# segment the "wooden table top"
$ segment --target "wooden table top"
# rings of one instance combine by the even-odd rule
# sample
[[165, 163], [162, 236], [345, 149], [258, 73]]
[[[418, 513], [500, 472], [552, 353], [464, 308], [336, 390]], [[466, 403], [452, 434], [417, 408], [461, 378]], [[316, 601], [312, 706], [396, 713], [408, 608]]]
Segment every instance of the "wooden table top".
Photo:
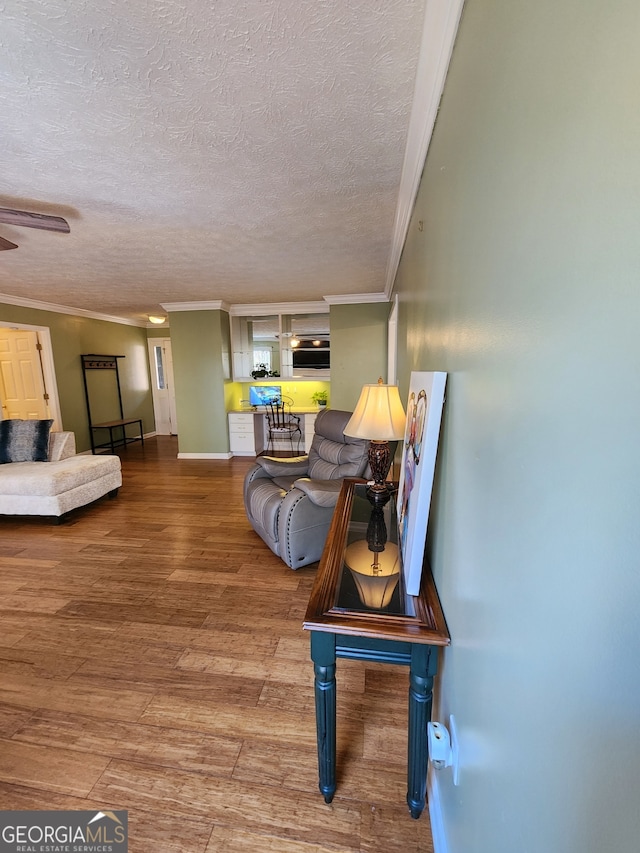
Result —
[[[450, 645], [450, 637], [433, 578], [428, 565], [423, 568], [420, 596], [408, 596], [403, 593], [407, 605], [405, 613], [392, 613], [364, 608], [352, 609], [337, 606], [337, 597], [343, 571], [348, 571], [343, 560], [352, 518], [354, 497], [363, 491], [362, 486], [366, 481], [358, 479], [346, 479], [343, 484], [311, 594], [303, 625], [305, 629], [309, 630], [388, 640], [444, 646]], [[395, 513], [391, 513], [391, 524], [395, 524]]]

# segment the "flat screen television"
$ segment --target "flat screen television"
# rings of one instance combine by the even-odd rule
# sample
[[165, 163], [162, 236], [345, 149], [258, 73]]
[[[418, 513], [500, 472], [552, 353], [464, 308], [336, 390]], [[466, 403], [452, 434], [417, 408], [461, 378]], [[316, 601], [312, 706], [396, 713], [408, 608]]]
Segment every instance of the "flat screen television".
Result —
[[293, 365], [294, 369], [330, 369], [330, 352], [329, 348], [321, 348], [317, 349], [313, 348], [306, 349], [297, 349], [293, 350]]
[[281, 400], [281, 386], [251, 385], [249, 388], [249, 401], [251, 406], [264, 406], [275, 400]]

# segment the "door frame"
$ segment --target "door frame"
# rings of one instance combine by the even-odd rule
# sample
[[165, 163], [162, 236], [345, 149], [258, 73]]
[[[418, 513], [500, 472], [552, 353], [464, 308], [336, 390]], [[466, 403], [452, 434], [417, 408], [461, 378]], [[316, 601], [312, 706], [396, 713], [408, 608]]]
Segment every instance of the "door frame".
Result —
[[[158, 427], [159, 393], [156, 381], [156, 367], [153, 350], [157, 345], [163, 349], [163, 365], [165, 372], [165, 380], [167, 384], [167, 395], [169, 410], [169, 419], [171, 427], [170, 435], [177, 435], [177, 420], [173, 368], [173, 361], [170, 335], [160, 337], [152, 337], [147, 339], [148, 349], [148, 356], [155, 424], [157, 434], [167, 434], [158, 432]], [[171, 352], [171, 357], [167, 360], [166, 355], [167, 344]]]
[[46, 392], [49, 396], [48, 405], [53, 421], [52, 430], [58, 431], [63, 429], [55, 369], [50, 331], [49, 327], [5, 321], [0, 318], [0, 328], [5, 328], [11, 330], [24, 330], [36, 332], [42, 348], [41, 353], [41, 363]]

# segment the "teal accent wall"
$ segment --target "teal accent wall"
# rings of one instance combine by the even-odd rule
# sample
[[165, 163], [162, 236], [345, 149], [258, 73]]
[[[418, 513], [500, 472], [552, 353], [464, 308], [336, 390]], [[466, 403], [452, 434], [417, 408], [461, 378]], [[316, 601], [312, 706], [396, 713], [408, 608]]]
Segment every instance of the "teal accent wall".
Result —
[[638, 673], [640, 590], [640, 332], [640, 52], [640, 4], [626, 0], [526, 0], [467, 0], [396, 284], [400, 300], [399, 373], [404, 399], [411, 370], [446, 370], [449, 377], [427, 549], [453, 641], [443, 657], [434, 717], [457, 716], [461, 760], [460, 786], [454, 788], [449, 770], [436, 774], [448, 853], [636, 853], [640, 831], [638, 800], [640, 756], [640, 680]]
[[368, 303], [353, 305], [331, 305], [330, 310], [331, 357], [331, 381], [330, 404], [332, 408], [353, 412], [363, 385], [376, 383], [381, 375], [387, 382], [387, 322], [390, 310], [390, 303]]
[[[145, 329], [96, 319], [80, 317], [39, 309], [0, 303], [0, 324], [17, 323], [50, 328], [51, 339], [63, 428], [75, 432], [77, 450], [81, 452], [91, 448], [80, 355], [84, 353], [113, 354], [125, 355], [119, 362], [119, 368], [124, 414], [128, 417], [142, 418], [144, 432], [154, 432], [155, 426], [149, 372]], [[92, 399], [92, 414], [94, 422], [99, 419], [94, 412], [94, 404]], [[115, 410], [109, 419], [120, 417]], [[117, 410], [117, 393], [112, 400]]]
[[209, 454], [227, 454], [229, 447], [225, 394], [226, 364], [224, 353], [228, 353], [228, 314], [219, 310], [174, 312], [170, 314], [172, 348], [177, 416], [179, 427], [179, 453]]

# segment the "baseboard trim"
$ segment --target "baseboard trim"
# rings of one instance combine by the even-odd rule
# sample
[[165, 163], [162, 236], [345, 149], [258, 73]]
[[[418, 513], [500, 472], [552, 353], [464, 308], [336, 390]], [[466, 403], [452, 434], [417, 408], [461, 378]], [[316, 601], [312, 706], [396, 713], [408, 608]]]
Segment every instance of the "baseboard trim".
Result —
[[182, 452], [177, 454], [177, 459], [210, 460], [227, 460], [232, 458], [232, 453], [186, 453]]
[[448, 848], [444, 826], [444, 822], [439, 790], [439, 784], [436, 771], [430, 766], [428, 777], [428, 805], [434, 853], [448, 853]]

